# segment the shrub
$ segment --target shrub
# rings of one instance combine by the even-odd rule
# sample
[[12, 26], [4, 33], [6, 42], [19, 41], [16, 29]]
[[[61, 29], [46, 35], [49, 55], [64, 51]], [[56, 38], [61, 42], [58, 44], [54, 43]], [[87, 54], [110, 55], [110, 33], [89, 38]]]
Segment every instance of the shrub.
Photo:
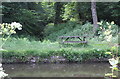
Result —
[[[54, 41], [58, 40], [58, 37], [61, 36], [88, 36], [88, 39], [94, 38], [92, 37], [96, 35], [93, 34], [93, 25], [91, 23], [87, 22], [86, 24], [82, 25], [75, 22], [68, 22], [66, 23], [60, 24], [55, 26], [52, 24], [47, 25], [45, 29], [45, 37], [46, 35], [45, 39], [49, 40]], [[104, 21], [101, 21], [101, 25], [99, 27], [101, 28], [98, 28], [98, 32], [97, 32], [96, 36], [100, 38], [99, 39], [101, 38], [102, 41], [104, 38], [103, 32], [109, 29], [108, 27], [108, 25], [109, 27], [108, 22]], [[110, 25], [113, 26], [111, 28], [111, 32], [114, 37], [118, 34], [118, 26], [115, 24]]]
[[56, 26], [50, 25], [47, 26], [45, 30], [45, 32], [46, 38], [44, 39], [48, 39], [52, 41], [56, 41], [59, 36], [84, 36], [82, 35], [86, 36], [84, 35], [89, 36], [91, 36], [89, 37], [93, 36], [92, 28], [93, 28], [92, 24], [88, 23], [87, 23], [83, 25], [79, 24], [75, 22], [68, 22], [66, 23], [60, 24]]

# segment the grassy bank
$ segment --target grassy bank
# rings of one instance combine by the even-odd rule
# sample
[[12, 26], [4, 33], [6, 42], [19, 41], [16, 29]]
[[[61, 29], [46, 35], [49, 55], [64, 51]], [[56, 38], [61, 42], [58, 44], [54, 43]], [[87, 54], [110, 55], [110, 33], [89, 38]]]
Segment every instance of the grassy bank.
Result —
[[[60, 57], [62, 59], [60, 60], [65, 59], [65, 61], [72, 62], [79, 62], [86, 61], [92, 59], [96, 59], [107, 58], [111, 57], [107, 54], [104, 53], [110, 51], [111, 47], [111, 46], [108, 45], [110, 44], [104, 41], [98, 41], [97, 39], [93, 39], [89, 40], [88, 45], [84, 47], [84, 46], [76, 44], [73, 46], [65, 45], [67, 46], [59, 46], [61, 45], [57, 42], [43, 41], [44, 42], [32, 40], [30, 41], [26, 38], [11, 38], [5, 43], [6, 44], [2, 47], [6, 50], [1, 52], [3, 52], [3, 62], [30, 62], [31, 59], [37, 60], [34, 62], [54, 62], [59, 61]], [[112, 41], [115, 42], [117, 42], [117, 40]]]
[[[3, 62], [31, 62], [32, 59], [35, 62], [48, 62], [63, 61], [74, 62], [78, 62], [87, 61], [93, 59], [98, 59], [109, 58], [110, 56], [104, 52], [110, 52], [113, 45], [118, 43], [118, 39], [117, 35], [118, 35], [117, 29], [118, 31], [118, 26], [114, 24], [111, 29], [110, 29], [109, 29], [107, 24], [102, 24], [102, 28], [104, 28], [104, 31], [99, 29], [98, 30], [98, 34], [96, 35], [93, 34], [93, 25], [90, 23], [89, 22], [85, 24], [79, 24], [75, 22], [66, 22], [68, 23], [64, 23], [56, 25], [56, 26], [52, 23], [48, 24], [44, 30], [44, 38], [42, 42], [37, 38], [37, 39], [34, 38], [29, 36], [25, 37], [20, 36], [15, 38], [12, 37], [8, 40], [7, 41], [3, 47], [3, 49], [5, 49], [6, 50], [1, 52], [3, 52]], [[87, 38], [88, 44], [84, 46], [82, 44], [78, 44], [62, 45], [58, 43], [59, 39], [57, 38], [60, 36], [87, 36]], [[109, 37], [105, 38], [105, 33], [109, 33], [108, 29], [109, 30], [110, 30], [110, 34], [112, 34], [112, 38], [111, 42], [106, 42], [106, 39]], [[0, 46], [2, 44], [1, 40], [0, 42]], [[73, 40], [79, 40], [77, 39], [70, 39]]]

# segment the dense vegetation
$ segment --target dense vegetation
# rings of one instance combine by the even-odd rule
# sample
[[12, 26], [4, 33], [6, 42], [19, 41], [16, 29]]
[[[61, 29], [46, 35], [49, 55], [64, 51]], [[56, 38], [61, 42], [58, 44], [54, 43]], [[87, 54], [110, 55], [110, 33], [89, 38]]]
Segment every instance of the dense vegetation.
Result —
[[[15, 21], [21, 23], [23, 28], [22, 31], [16, 30], [17, 31], [17, 35], [12, 35], [12, 37], [7, 41], [3, 47], [7, 51], [3, 51], [3, 58], [7, 60], [7, 62], [26, 62], [30, 60], [28, 59], [33, 57], [38, 58], [40, 58], [36, 61], [41, 61], [45, 59], [49, 59], [49, 61], [52, 56], [61, 56], [66, 59], [66, 60], [71, 62], [80, 61], [85, 61], [91, 59], [95, 59], [108, 58], [111, 56], [107, 54], [104, 52], [111, 51], [111, 48], [114, 43], [117, 44], [118, 42], [118, 34], [120, 13], [120, 2], [112, 3], [97, 3], [96, 7], [98, 19], [98, 21], [102, 21], [99, 23], [101, 23], [97, 29], [96, 33], [93, 32], [94, 27], [92, 19], [91, 10], [91, 4], [86, 2], [82, 3], [78, 2], [41, 2], [37, 3], [33, 2], [24, 2], [16, 3], [10, 2], [12, 3], [2, 3], [3, 7], [2, 8], [3, 23], [10, 23]], [[61, 36], [87, 36], [88, 45], [84, 46], [80, 44], [63, 45], [62, 48], [60, 43], [59, 45], [59, 41], [58, 37]], [[105, 35], [104, 33], [107, 32], [107, 34], [110, 30], [110, 35], [112, 35], [112, 39], [110, 42], [106, 42]], [[113, 25], [109, 25], [110, 22]], [[10, 61], [8, 61], [9, 58]], [[120, 56], [120, 51], [119, 54]]]
[[[2, 19], [5, 24], [5, 22], [10, 23], [14, 21], [19, 22], [23, 25], [23, 30], [18, 32], [16, 32], [20, 35], [29, 35], [37, 37], [40, 39], [44, 39], [45, 33], [44, 34], [44, 29], [49, 25], [53, 23], [56, 30], [56, 27], [63, 27], [58, 24], [69, 22], [68, 21], [76, 22], [76, 24], [85, 24], [87, 21], [92, 23], [91, 7], [91, 3], [89, 2], [54, 2], [41, 2], [37, 3], [33, 2], [18, 2], [20, 3], [15, 2], [7, 3], [9, 2], [5, 3], [1, 3], [3, 4], [3, 9], [2, 11], [3, 15], [3, 19]], [[109, 22], [114, 21], [118, 25], [120, 25], [119, 23], [120, 13], [120, 2], [113, 3], [109, 3], [109, 2], [107, 3], [96, 3], [96, 4], [97, 11], [98, 21], [104, 20]]]
[[[46, 36], [44, 40], [45, 41], [38, 41], [31, 37], [32, 36], [19, 38], [13, 37], [9, 38], [9, 39], [5, 44], [3, 47], [7, 51], [3, 51], [3, 58], [7, 60], [2, 61], [5, 62], [29, 62], [31, 58], [36, 58], [37, 61], [35, 62], [41, 62], [41, 61], [45, 62], [49, 62], [44, 59], [46, 59], [53, 62], [57, 61], [56, 57], [51, 60], [52, 55], [53, 56], [61, 56], [67, 60], [65, 61], [72, 62], [77, 62], [86, 61], [90, 59], [96, 60], [100, 60], [102, 59], [111, 57], [110, 55], [105, 53], [106, 52], [110, 52], [112, 46], [110, 46], [109, 42], [105, 41], [103, 37], [99, 36], [92, 38], [94, 36], [90, 33], [92, 33], [92, 24], [89, 23], [82, 25], [81, 24], [79, 28], [79, 24], [75, 26], [75, 23], [73, 22], [67, 22], [69, 23], [61, 24], [60, 23], [61, 28], [58, 27], [57, 29], [52, 28], [53, 26], [50, 28], [46, 28], [47, 31], [45, 31]], [[76, 35], [80, 36], [84, 34], [84, 35], [87, 34], [90, 36], [87, 38], [88, 44], [84, 46], [85, 45], [79, 44], [63, 44], [65, 45], [59, 44], [59, 40], [58, 37], [62, 35], [64, 36], [65, 35], [71, 36]], [[116, 27], [116, 31], [115, 28], [112, 31], [113, 36], [114, 36], [111, 41], [111, 44], [117, 44], [118, 40], [118, 37], [116, 36], [117, 30], [117, 25], [114, 25], [114, 27]], [[68, 26], [68, 25], [72, 28], [67, 28]], [[63, 25], [67, 25], [66, 27]], [[72, 40], [76, 40], [78, 39], [74, 39]], [[50, 32], [53, 31], [55, 32]], [[9, 61], [8, 60], [9, 59]]]

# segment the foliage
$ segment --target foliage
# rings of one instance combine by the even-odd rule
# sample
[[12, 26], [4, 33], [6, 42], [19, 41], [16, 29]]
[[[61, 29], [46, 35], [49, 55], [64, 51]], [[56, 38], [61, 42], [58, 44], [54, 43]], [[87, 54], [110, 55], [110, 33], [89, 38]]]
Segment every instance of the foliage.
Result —
[[25, 34], [27, 33], [29, 35], [40, 37], [42, 38], [43, 34], [42, 33], [47, 20], [46, 16], [47, 17], [45, 13], [41, 11], [42, 12], [37, 12], [36, 10], [28, 9], [25, 8], [27, 7], [21, 7], [26, 5], [25, 4], [19, 3], [3, 3], [3, 15], [4, 13], [3, 18], [3, 22], [5, 22], [9, 23], [13, 21], [19, 22], [23, 25], [23, 29], [22, 32], [19, 32], [18, 30], [18, 34]]
[[64, 11], [64, 15], [61, 17], [63, 17], [63, 21], [64, 20], [70, 19], [68, 20], [72, 21], [70, 20], [74, 21], [74, 16], [73, 15], [75, 12], [75, 2], [71, 3], [69, 3], [63, 6], [65, 7]]
[[42, 8], [44, 9], [45, 13], [47, 16], [47, 20], [49, 20], [53, 22], [54, 22], [54, 13], [55, 15], [54, 4], [56, 3], [52, 2], [47, 3], [49, 2], [41, 2]]
[[113, 20], [111, 23], [103, 21], [102, 21], [97, 24], [99, 24], [98, 33], [100, 39], [106, 40], [110, 40], [111, 37], [114, 36], [118, 35], [118, 26], [116, 24], [115, 25]]
[[[0, 53], [1, 53], [1, 51], [3, 51], [4, 49], [2, 49], [4, 44], [5, 44], [6, 41], [8, 40], [8, 39], [11, 36], [11, 34], [15, 34], [16, 32], [15, 29], [21, 30], [22, 29], [22, 25], [20, 23], [12, 22], [11, 24], [8, 24], [8, 23], [3, 23], [3, 24], [0, 24], [0, 36], [2, 37], [0, 38]], [[4, 70], [3, 71], [2, 65], [0, 60], [0, 79], [3, 79], [8, 76], [8, 74], [4, 73]], [[5, 37], [5, 36], [7, 36]], [[8, 37], [6, 38], [6, 37]], [[1, 58], [0, 59], [1, 60]]]
[[[118, 2], [110, 2], [102, 3], [104, 2], [98, 3], [97, 4], [97, 11], [99, 19], [100, 20], [107, 20], [109, 22], [114, 20], [117, 25], [120, 25], [118, 18], [120, 18], [120, 10], [119, 12], [120, 6], [120, 1]], [[101, 10], [102, 10], [102, 11], [101, 12]], [[105, 14], [105, 15], [104, 16], [104, 14]]]
[[[96, 58], [98, 59], [105, 58], [109, 58], [110, 56], [110, 55], [105, 53], [105, 52], [110, 51], [110, 46], [107, 45], [107, 41], [105, 44], [105, 42], [95, 41], [90, 41], [89, 46], [85, 47], [64, 47], [66, 48], [62, 47], [63, 48], [59, 47], [59, 43], [58, 42], [42, 41], [44, 42], [39, 41], [35, 41], [35, 40], [30, 41], [26, 38], [10, 38], [7, 42], [7, 43], [2, 47], [8, 51], [3, 51], [3, 58], [6, 59], [6, 58], [11, 60], [11, 62], [18, 62], [16, 61], [19, 60], [22, 62], [23, 62], [27, 61], [29, 57], [40, 57], [40, 60], [39, 61], [43, 60], [41, 59], [50, 58], [52, 56], [62, 56], [68, 60], [66, 61], [73, 62], [82, 62], [87, 60]], [[16, 58], [14, 59], [13, 59], [11, 58]], [[17, 59], [18, 60], [14, 60], [16, 59]], [[9, 60], [8, 62], [10, 62]]]
[[4, 44], [12, 34], [15, 34], [17, 32], [14, 30], [19, 29], [17, 30], [22, 30], [22, 25], [20, 23], [12, 22], [11, 24], [5, 23], [0, 24], [0, 32], [1, 38], [0, 39], [2, 39], [2, 44], [0, 46], [0, 50]]
[[0, 17], [2, 17], [2, 5], [0, 5]]
[[17, 28], [19, 30], [23, 29], [21, 27], [23, 26], [19, 23], [13, 22], [11, 24], [7, 24], [7, 23], [0, 24], [0, 34], [3, 35], [10, 35], [16, 33], [15, 30]]
[[[68, 23], [63, 23], [56, 26], [53, 25], [55, 24], [51, 24], [53, 23], [47, 25], [44, 31], [46, 38], [47, 39], [52, 41], [56, 41], [57, 40], [59, 36], [87, 36], [88, 39], [90, 39], [94, 37], [93, 30], [93, 25], [91, 23], [87, 22], [86, 24], [82, 25], [75, 22], [66, 22]], [[109, 26], [111, 26], [110, 30], [107, 23], [106, 25], [106, 22], [102, 21], [101, 21], [100, 24], [101, 24], [99, 28], [98, 27], [98, 32], [97, 36], [99, 39], [100, 40], [104, 40], [105, 36], [105, 34], [103, 34], [109, 30], [112, 32], [109, 34], [112, 34], [114, 38], [118, 33], [118, 26], [115, 24], [110, 24]]]
[[[109, 58], [108, 60], [111, 66], [110, 69], [111, 67], [111, 73], [104, 74], [106, 75], [104, 76], [112, 77], [116, 77], [118, 76], [114, 75], [114, 71], [118, 70], [117, 66], [119, 62], [119, 58], [118, 55], [119, 57], [118, 52], [118, 44], [117, 46], [118, 43], [112, 47], [111, 50], [113, 51], [109, 52], [105, 52], [110, 55], [111, 55], [112, 58]], [[111, 23], [106, 22], [106, 27], [101, 27], [100, 27], [102, 31], [103, 29], [103, 34], [99, 34], [101, 35], [105, 35], [104, 36], [103, 38], [110, 43], [111, 43], [111, 41], [113, 37], [112, 28], [114, 24], [113, 20]], [[102, 26], [103, 22], [99, 23], [97, 23], [101, 26]], [[117, 35], [118, 33], [118, 31], [116, 30]], [[116, 50], [116, 51], [115, 52], [115, 50]]]
[[[55, 23], [57, 18], [58, 22], [57, 20], [58, 25], [55, 25], [54, 29], [55, 29], [62, 25], [60, 24], [63, 22], [65, 23], [71, 21], [75, 21], [77, 25], [77, 23], [84, 24], [88, 21], [92, 23], [91, 14], [91, 12], [90, 3], [84, 2], [74, 2], [68, 3], [70, 2], [61, 3], [63, 2], [59, 3], [62, 5], [58, 5], [59, 8], [61, 12], [58, 12], [58, 10], [56, 10], [55, 5], [57, 3], [53, 2], [14, 2], [9, 2], [5, 3], [2, 3], [3, 7], [2, 9], [3, 17], [3, 22], [5, 22], [10, 23], [14, 21], [19, 22], [23, 25], [23, 29], [22, 31], [18, 31], [17, 34], [25, 34], [38, 37], [41, 39], [45, 36], [43, 32], [47, 29], [44, 29], [47, 24], [49, 25], [51, 23]], [[120, 25], [118, 20], [120, 16], [119, 9], [120, 8], [119, 4], [120, 2], [115, 2], [117, 3], [96, 3], [97, 5], [97, 12], [99, 20], [105, 20], [109, 22], [114, 20], [116, 24]], [[60, 13], [60, 14], [59, 18], [58, 18], [56, 13]], [[66, 27], [69, 27], [65, 25], [63, 25]], [[51, 31], [54, 32], [54, 31], [55, 30]], [[104, 14], [106, 15], [103, 15]], [[60, 21], [61, 20], [63, 21]]]
[[[56, 39], [60, 36], [65, 34], [73, 30], [76, 26], [76, 22], [68, 22], [66, 23], [60, 24], [55, 26], [51, 25], [50, 26], [48, 25], [45, 30], [45, 35], [47, 36], [46, 39], [48, 39], [52, 41], [56, 41]], [[55, 27], [56, 27], [56, 28], [55, 29]]]

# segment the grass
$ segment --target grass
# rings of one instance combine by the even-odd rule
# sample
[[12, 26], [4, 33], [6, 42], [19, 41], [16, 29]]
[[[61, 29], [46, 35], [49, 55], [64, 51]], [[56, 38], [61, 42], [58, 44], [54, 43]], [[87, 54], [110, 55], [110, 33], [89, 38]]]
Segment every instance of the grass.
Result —
[[[77, 61], [79, 62], [87, 60], [94, 58], [106, 58], [110, 56], [106, 54], [105, 53], [105, 52], [110, 51], [111, 47], [108, 42], [102, 41], [98, 41], [97, 39], [93, 39], [89, 40], [89, 41], [88, 45], [84, 47], [85, 46], [78, 46], [80, 45], [72, 46], [68, 46], [64, 47], [63, 45], [62, 48], [58, 42], [53, 42], [43, 40], [45, 41], [41, 42], [42, 41], [29, 40], [26, 38], [10, 38], [5, 44], [3, 47], [6, 51], [3, 51], [3, 58], [5, 59], [12, 59], [10, 62], [14, 62], [17, 60], [14, 60], [16, 58], [18, 61], [22, 61], [23, 62], [28, 61], [28, 57], [38, 57], [42, 58], [37, 61], [41, 61], [41, 59], [50, 58], [52, 56], [62, 56], [68, 60], [68, 61], [73, 62]], [[114, 43], [118, 41], [116, 40], [112, 41], [114, 42]], [[12, 57], [13, 58], [14, 58], [13, 60]]]
[[[61, 56], [65, 58], [66, 60], [74, 62], [78, 61], [79, 62], [85, 61], [91, 59], [97, 58], [98, 59], [103, 58], [107, 58], [111, 57], [107, 54], [104, 53], [107, 52], [111, 51], [111, 48], [114, 44], [115, 42], [117, 45], [118, 41], [118, 37], [113, 37], [112, 41], [110, 42], [103, 41], [104, 36], [104, 34], [100, 33], [103, 37], [99, 36], [99, 34], [97, 35], [100, 37], [94, 36], [93, 31], [93, 26], [91, 23], [87, 23], [83, 25], [73, 22], [68, 22], [66, 23], [59, 24], [55, 26], [53, 24], [49, 24], [45, 27], [44, 32], [44, 41], [41, 42], [34, 38], [29, 36], [25, 37], [24, 36], [16, 37], [17, 38], [12, 37], [8, 40], [7, 41], [3, 47], [6, 51], [2, 51], [3, 53], [3, 59], [6, 59], [12, 62], [19, 61], [20, 61], [24, 62], [29, 60], [29, 58], [35, 57], [39, 57], [38, 62], [42, 61], [42, 59], [46, 59], [46, 58], [50, 60], [52, 56]], [[87, 38], [88, 44], [84, 46], [81, 44], [68, 44], [62, 45], [58, 43], [59, 39], [57, 38], [60, 36], [85, 36], [83, 35], [88, 36]], [[112, 30], [112, 35], [115, 36], [118, 34], [117, 31], [117, 25], [115, 25]], [[2, 42], [0, 39], [0, 44], [1, 46]], [[79, 40], [77, 39], [70, 39], [73, 40]], [[103, 26], [106, 27], [106, 25]], [[101, 32], [103, 32], [102, 30]]]

